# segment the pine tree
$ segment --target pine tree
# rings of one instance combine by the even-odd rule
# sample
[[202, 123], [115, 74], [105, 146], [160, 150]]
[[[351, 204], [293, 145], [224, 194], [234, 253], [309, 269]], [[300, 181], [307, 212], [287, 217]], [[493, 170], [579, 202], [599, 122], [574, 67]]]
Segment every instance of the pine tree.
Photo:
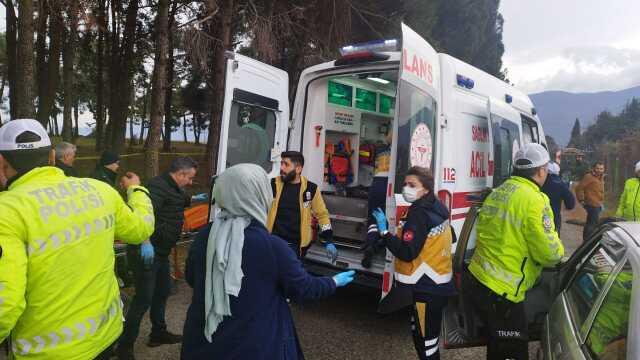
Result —
[[580, 122], [578, 118], [576, 118], [574, 125], [571, 132], [571, 137], [568, 146], [570, 147], [581, 148], [582, 146], [582, 142], [581, 127]]

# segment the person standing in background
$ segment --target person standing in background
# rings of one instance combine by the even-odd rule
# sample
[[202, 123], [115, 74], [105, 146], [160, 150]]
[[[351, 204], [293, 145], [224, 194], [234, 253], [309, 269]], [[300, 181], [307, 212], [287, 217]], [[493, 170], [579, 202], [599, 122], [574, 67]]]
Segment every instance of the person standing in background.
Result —
[[579, 201], [587, 212], [587, 216], [585, 226], [583, 232], [583, 241], [587, 239], [595, 229], [599, 221], [599, 216], [603, 209], [604, 199], [604, 176], [605, 168], [603, 162], [596, 162], [593, 166], [591, 171], [585, 175], [575, 189], [576, 196]]
[[79, 177], [77, 170], [73, 167], [76, 157], [77, 153], [77, 149], [75, 145], [67, 142], [61, 142], [56, 145], [55, 150], [55, 166], [62, 170], [66, 176]]
[[116, 184], [117, 174], [120, 164], [119, 160], [119, 155], [108, 150], [103, 152], [95, 169], [91, 177], [98, 180], [102, 181], [114, 187]]
[[635, 164], [635, 177], [628, 179], [625, 183], [624, 190], [619, 201], [616, 213], [616, 217], [621, 217], [628, 221], [638, 221], [640, 217], [640, 161]]
[[572, 210], [575, 206], [575, 198], [568, 186], [562, 179], [560, 176], [560, 167], [556, 162], [551, 162], [547, 165], [548, 169], [548, 175], [544, 184], [541, 189], [549, 197], [550, 203], [554, 216], [554, 221], [556, 230], [559, 234], [562, 222], [561, 216], [562, 204], [563, 201], [567, 210]]

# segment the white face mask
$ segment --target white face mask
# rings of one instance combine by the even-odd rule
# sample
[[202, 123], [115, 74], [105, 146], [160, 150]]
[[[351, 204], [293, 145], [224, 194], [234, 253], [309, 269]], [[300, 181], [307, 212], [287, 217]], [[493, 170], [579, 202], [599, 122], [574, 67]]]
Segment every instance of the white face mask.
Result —
[[412, 203], [418, 199], [418, 192], [422, 189], [420, 188], [413, 188], [408, 186], [404, 186], [402, 192], [403, 197], [406, 202]]

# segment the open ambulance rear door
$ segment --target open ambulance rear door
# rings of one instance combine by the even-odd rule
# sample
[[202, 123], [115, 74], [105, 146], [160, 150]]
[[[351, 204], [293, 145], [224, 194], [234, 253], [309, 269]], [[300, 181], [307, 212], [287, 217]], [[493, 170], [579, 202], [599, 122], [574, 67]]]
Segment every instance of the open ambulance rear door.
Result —
[[263, 167], [270, 176], [275, 176], [279, 173], [280, 153], [286, 149], [286, 143], [289, 120], [289, 107], [288, 92], [289, 78], [286, 72], [255, 60], [235, 53], [227, 52], [225, 55], [227, 59], [225, 78], [225, 88], [216, 174], [219, 174], [227, 168], [240, 163], [252, 163]]
[[[393, 126], [390, 168], [387, 192], [386, 213], [391, 233], [395, 233], [401, 219], [408, 209], [410, 204], [404, 201], [401, 195], [404, 177], [411, 166], [420, 166], [433, 169], [435, 178], [441, 175], [436, 163], [436, 148], [440, 78], [438, 55], [433, 47], [419, 35], [402, 23], [402, 50], [398, 86], [396, 96], [397, 101]], [[405, 295], [393, 291], [394, 269], [394, 257], [387, 249], [379, 312], [391, 312], [410, 304], [413, 299], [407, 299]]]

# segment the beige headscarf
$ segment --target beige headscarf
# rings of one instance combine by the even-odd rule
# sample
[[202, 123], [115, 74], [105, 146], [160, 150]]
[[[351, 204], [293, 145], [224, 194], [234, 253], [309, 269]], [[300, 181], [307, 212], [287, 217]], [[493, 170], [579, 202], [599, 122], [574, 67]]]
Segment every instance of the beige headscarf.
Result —
[[224, 171], [217, 179], [213, 192], [213, 197], [221, 210], [215, 219], [210, 231], [206, 257], [205, 304], [205, 325], [204, 334], [206, 339], [211, 342], [211, 337], [225, 316], [231, 316], [229, 295], [238, 296], [241, 288], [242, 279], [244, 275], [242, 271], [242, 253], [244, 242], [244, 231], [253, 218], [264, 225], [267, 219], [267, 214], [273, 200], [272, 192], [267, 173], [259, 166], [251, 164], [239, 164]]

